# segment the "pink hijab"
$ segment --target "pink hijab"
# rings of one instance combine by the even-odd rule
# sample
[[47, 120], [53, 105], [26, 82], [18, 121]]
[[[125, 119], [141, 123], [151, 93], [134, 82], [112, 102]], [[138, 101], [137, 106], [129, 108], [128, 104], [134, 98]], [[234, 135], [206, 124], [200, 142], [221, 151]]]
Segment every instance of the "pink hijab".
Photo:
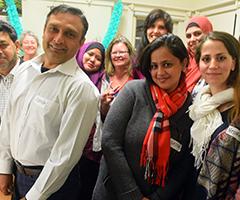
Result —
[[204, 34], [208, 34], [209, 32], [213, 31], [213, 28], [211, 23], [208, 19], [207, 17], [203, 16], [195, 16], [191, 18], [187, 25], [186, 30], [187, 30], [192, 23], [193, 23], [197, 24], [199, 28], [203, 31]]
[[[187, 68], [186, 75], [186, 82], [188, 91], [191, 93], [194, 87], [200, 78], [201, 76], [198, 66], [195, 60], [195, 57], [194, 52], [190, 51], [189, 47], [188, 49], [189, 57], [189, 64]], [[213, 28], [211, 23], [206, 16], [195, 16], [191, 18], [186, 27], [186, 30], [190, 27], [196, 26], [200, 28], [203, 32], [204, 34], [208, 34], [209, 32], [213, 31]]]

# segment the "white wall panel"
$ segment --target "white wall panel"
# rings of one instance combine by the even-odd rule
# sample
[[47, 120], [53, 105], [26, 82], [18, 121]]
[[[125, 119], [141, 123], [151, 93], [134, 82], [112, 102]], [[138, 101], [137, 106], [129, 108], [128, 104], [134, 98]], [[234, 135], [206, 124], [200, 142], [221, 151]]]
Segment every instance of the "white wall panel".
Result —
[[[185, 42], [185, 30], [186, 24], [190, 16], [195, 15], [206, 15], [212, 22], [215, 30], [225, 31], [231, 33], [233, 32], [234, 16], [237, 9], [237, 19], [235, 35], [237, 38], [240, 33], [240, 0], [193, 0], [160, 0], [122, 0], [124, 7], [119, 29], [118, 33], [124, 35], [134, 44], [135, 40], [136, 18], [145, 17], [153, 8], [160, 8], [166, 10], [172, 17], [175, 23], [174, 28], [174, 33], [180, 36]], [[43, 27], [47, 13], [49, 12], [50, 6], [57, 5], [63, 3], [78, 7], [84, 12], [89, 22], [89, 30], [87, 34], [87, 40], [94, 40], [102, 41], [103, 38], [107, 30], [113, 7], [116, 0], [60, 0], [56, 0], [52, 1], [48, 0], [22, 0], [23, 6], [23, 13], [22, 20], [24, 29], [33, 31], [38, 35], [41, 41]]]

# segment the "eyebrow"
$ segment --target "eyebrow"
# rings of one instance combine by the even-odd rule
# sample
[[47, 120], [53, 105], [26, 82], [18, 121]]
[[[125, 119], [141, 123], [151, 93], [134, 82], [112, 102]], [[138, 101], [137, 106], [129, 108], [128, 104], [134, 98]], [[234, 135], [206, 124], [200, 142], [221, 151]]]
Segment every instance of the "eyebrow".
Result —
[[8, 42], [4, 40], [0, 40], [0, 43], [3, 44], [7, 44]]

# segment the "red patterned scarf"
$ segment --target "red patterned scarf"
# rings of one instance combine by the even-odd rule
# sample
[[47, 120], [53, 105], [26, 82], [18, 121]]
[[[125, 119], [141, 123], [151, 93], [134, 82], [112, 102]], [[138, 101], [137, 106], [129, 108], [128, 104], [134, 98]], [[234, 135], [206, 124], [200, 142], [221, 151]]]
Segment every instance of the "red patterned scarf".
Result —
[[156, 112], [153, 117], [151, 121], [144, 140], [142, 148], [141, 156], [140, 165], [145, 167], [145, 179], [152, 184], [162, 185], [164, 187], [165, 183], [165, 179], [167, 172], [169, 158], [170, 152], [170, 138], [169, 117], [176, 113], [178, 109], [182, 107], [186, 99], [188, 94], [185, 82], [183, 78], [178, 88], [169, 94], [164, 91], [154, 84], [150, 85], [151, 93], [156, 106]]

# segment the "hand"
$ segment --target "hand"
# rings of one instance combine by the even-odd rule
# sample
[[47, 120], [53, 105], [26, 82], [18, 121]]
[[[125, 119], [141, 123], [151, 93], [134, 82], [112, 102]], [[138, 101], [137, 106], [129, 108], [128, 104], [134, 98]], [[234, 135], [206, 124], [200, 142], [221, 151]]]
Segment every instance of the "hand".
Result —
[[143, 197], [142, 200], [151, 200], [149, 198], [145, 197]]
[[0, 190], [4, 195], [8, 195], [13, 193], [13, 178], [12, 174], [0, 174]]
[[24, 197], [19, 200], [28, 200]]
[[120, 86], [118, 86], [114, 88], [111, 87], [111, 84], [109, 84], [109, 86], [107, 90], [101, 95], [101, 115], [106, 116], [108, 111], [110, 107], [111, 102], [112, 102], [115, 97], [116, 96], [114, 96], [119, 87]]

